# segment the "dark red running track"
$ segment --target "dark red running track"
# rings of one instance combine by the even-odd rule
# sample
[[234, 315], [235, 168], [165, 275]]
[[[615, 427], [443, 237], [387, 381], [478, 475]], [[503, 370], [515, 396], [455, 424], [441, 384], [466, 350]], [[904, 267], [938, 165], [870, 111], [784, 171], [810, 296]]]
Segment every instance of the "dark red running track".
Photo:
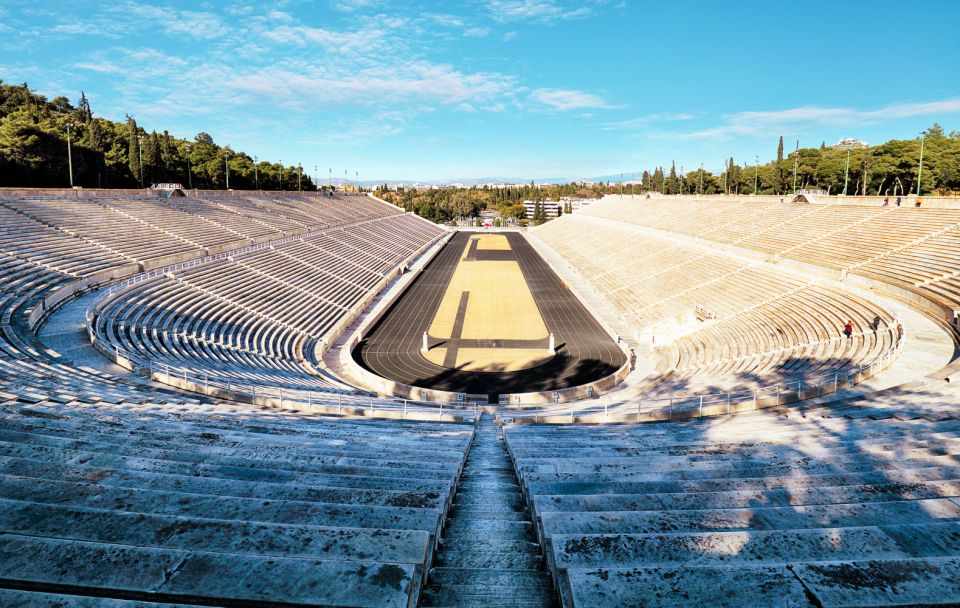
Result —
[[625, 363], [625, 356], [585, 307], [562, 283], [521, 233], [505, 233], [548, 329], [556, 336], [557, 354], [552, 360], [538, 367], [516, 372], [472, 372], [442, 367], [425, 360], [419, 353], [423, 332], [429, 327], [471, 233], [458, 232], [353, 351], [354, 358], [369, 370], [383, 377], [406, 384], [445, 391], [494, 395], [509, 393], [556, 390], [584, 384], [613, 373]]

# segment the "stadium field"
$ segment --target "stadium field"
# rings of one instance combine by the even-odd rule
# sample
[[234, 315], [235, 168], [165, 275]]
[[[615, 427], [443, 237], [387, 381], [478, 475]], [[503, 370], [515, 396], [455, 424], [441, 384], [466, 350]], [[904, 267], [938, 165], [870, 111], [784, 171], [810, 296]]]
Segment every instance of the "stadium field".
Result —
[[[353, 356], [372, 372], [401, 383], [447, 391], [495, 395], [506, 393], [555, 390], [584, 384], [615, 372], [625, 361], [623, 353], [576, 297], [570, 292], [520, 233], [493, 234], [458, 232], [356, 348]], [[423, 332], [428, 332], [429, 351], [422, 352]], [[550, 333], [554, 335], [555, 353], [549, 350]]]

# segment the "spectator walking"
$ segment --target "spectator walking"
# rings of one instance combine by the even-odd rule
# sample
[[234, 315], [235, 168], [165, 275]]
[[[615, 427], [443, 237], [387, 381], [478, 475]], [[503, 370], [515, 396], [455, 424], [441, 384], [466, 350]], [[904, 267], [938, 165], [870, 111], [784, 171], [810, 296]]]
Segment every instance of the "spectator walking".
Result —
[[881, 323], [881, 317], [878, 315], [876, 315], [873, 320], [871, 324], [872, 329], [876, 332], [879, 328]]
[[848, 321], [844, 327], [843, 330], [844, 335], [848, 338], [852, 338], [853, 329], [852, 322], [853, 321], [849, 320]]

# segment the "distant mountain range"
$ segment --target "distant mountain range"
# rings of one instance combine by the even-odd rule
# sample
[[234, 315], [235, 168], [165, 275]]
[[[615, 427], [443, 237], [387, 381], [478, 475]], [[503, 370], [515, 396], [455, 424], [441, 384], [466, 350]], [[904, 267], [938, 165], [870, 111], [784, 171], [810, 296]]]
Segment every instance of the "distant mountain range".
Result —
[[[469, 187], [488, 184], [492, 185], [513, 184], [528, 184], [532, 181], [538, 184], [565, 184], [573, 182], [617, 182], [620, 178], [620, 174], [591, 177], [559, 177], [537, 178], [505, 177], [493, 177], [463, 178], [439, 180], [386, 179], [374, 180], [345, 180], [341, 178], [333, 178], [331, 184], [340, 185], [344, 183], [353, 184], [358, 184], [364, 187], [375, 187], [385, 183], [392, 186], [399, 185], [421, 185], [425, 186], [459, 184]], [[624, 173], [624, 181], [630, 181], [630, 174]], [[329, 182], [322, 179], [318, 181], [321, 186]]]

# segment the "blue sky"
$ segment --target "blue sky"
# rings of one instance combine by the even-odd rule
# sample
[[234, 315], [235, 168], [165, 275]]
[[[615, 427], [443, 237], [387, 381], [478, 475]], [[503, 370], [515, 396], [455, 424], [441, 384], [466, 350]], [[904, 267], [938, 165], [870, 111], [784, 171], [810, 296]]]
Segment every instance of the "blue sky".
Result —
[[660, 164], [720, 169], [726, 157], [770, 159], [782, 133], [789, 148], [852, 137], [873, 143], [914, 136], [936, 120], [949, 131], [960, 127], [960, 0], [928, 1], [670, 2], [527, 0], [476, 0], [456, 3], [378, 0], [148, 2], [144, 0], [5, 0], [0, 6], [0, 77], [6, 82], [26, 82], [48, 96], [65, 94], [74, 101], [84, 89], [97, 115], [119, 120], [128, 112], [144, 127], [190, 137], [203, 129], [217, 141], [266, 159], [295, 163], [361, 178], [437, 180], [471, 177], [583, 177], [637, 171]]

